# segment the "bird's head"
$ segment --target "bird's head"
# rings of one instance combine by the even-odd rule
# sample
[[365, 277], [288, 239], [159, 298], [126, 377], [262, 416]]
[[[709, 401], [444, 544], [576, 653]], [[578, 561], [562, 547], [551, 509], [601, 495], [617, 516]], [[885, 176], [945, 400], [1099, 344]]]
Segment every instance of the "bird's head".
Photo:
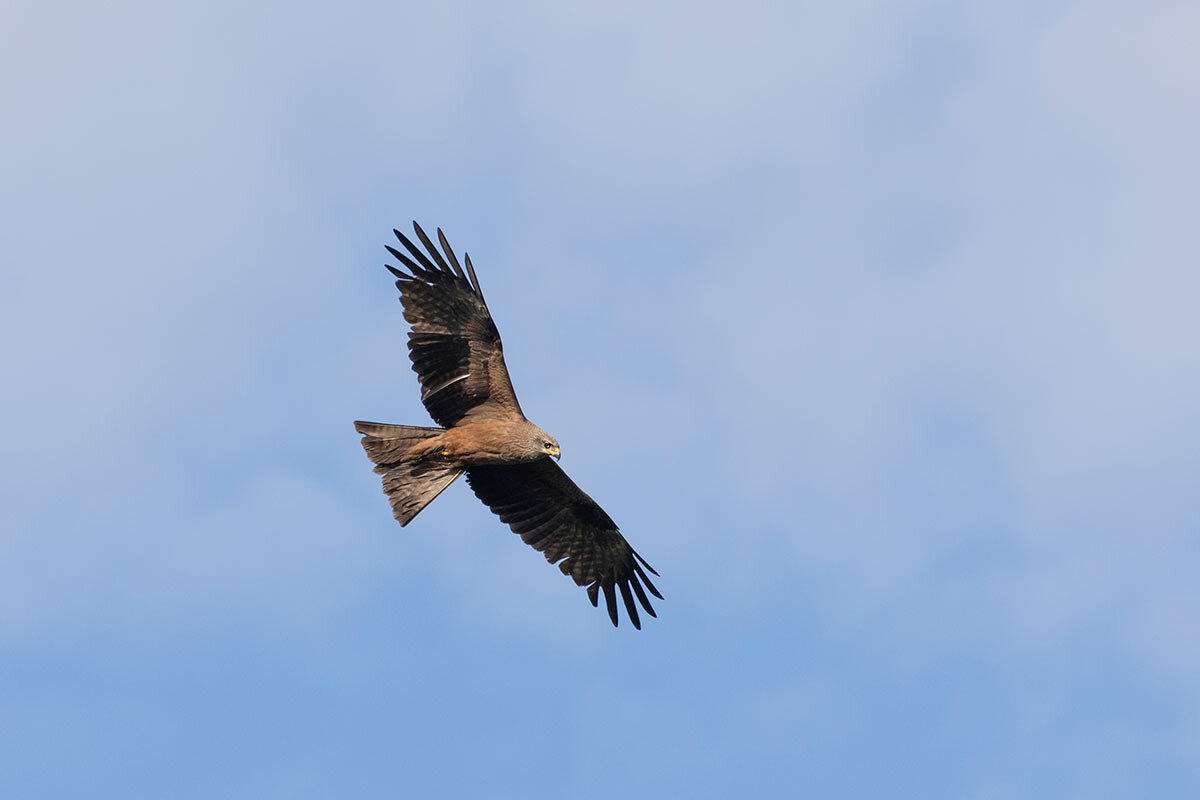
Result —
[[538, 458], [549, 456], [559, 460], [561, 453], [560, 446], [555, 438], [537, 426], [530, 423], [531, 446], [530, 449], [535, 453], [534, 457]]

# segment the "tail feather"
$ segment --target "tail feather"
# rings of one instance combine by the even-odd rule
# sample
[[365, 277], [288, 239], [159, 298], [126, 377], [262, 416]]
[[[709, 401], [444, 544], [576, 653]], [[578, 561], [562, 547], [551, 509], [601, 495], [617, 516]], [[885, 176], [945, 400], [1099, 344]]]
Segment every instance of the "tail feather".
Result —
[[426, 506], [464, 472], [460, 467], [417, 462], [396, 464], [387, 468], [377, 467], [377, 471], [383, 471], [383, 491], [388, 497], [395, 519], [404, 527]]
[[356, 430], [364, 435], [361, 442], [368, 455], [376, 465], [375, 471], [382, 475], [383, 492], [387, 495], [397, 521], [404, 527], [464, 471], [459, 466], [425, 458], [418, 461], [405, 461], [404, 456], [414, 445], [440, 434], [445, 429], [413, 426], [392, 425], [355, 421]]
[[364, 421], [355, 421], [354, 425], [357, 432], [366, 435], [384, 438], [396, 438], [419, 439], [427, 438], [433, 434], [444, 432], [445, 428], [401, 425], [379, 423]]

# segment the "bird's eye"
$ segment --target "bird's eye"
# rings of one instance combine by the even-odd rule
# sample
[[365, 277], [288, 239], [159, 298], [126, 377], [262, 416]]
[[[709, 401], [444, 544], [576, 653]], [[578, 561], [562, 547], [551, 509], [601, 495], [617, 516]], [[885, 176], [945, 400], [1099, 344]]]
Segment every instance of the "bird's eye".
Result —
[[553, 448], [553, 444], [549, 442], [545, 442], [544, 444], [544, 448], [548, 450]]

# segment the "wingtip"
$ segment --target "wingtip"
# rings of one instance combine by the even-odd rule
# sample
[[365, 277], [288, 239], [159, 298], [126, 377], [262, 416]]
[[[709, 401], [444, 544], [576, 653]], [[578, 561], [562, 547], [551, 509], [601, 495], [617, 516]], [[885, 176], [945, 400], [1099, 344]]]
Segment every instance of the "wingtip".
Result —
[[630, 589], [629, 581], [624, 580], [617, 583], [629, 618], [635, 629], [641, 630], [641, 625], [636, 605]]
[[606, 602], [607, 610], [614, 627], [619, 627], [619, 618], [617, 610], [615, 586], [613, 580], [610, 578], [604, 580], [601, 586]]
[[654, 584], [644, 572], [640, 576], [641, 580], [645, 583], [646, 588], [656, 597], [660, 600], [665, 599]]
[[661, 577], [657, 571], [642, 557], [636, 551], [631, 549], [631, 551], [636, 559], [651, 573], [657, 577]]
[[414, 220], [414, 228], [419, 239], [424, 246], [428, 254], [436, 265], [432, 271], [454, 274], [444, 258], [430, 238]]
[[454, 273], [459, 279], [468, 280], [447, 238], [439, 226], [436, 230], [438, 238], [444, 253]]
[[629, 577], [629, 583], [643, 608], [652, 617], [658, 617], [644, 590], [639, 580], [636, 569]]

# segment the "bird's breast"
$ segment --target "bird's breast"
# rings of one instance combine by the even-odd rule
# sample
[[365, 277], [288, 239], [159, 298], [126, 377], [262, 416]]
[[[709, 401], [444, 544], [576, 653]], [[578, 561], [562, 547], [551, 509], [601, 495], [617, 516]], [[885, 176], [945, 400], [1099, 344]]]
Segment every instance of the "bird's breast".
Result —
[[513, 424], [504, 422], [485, 421], [465, 424], [449, 429], [440, 438], [444, 456], [464, 465], [498, 465], [520, 463], [530, 460]]

